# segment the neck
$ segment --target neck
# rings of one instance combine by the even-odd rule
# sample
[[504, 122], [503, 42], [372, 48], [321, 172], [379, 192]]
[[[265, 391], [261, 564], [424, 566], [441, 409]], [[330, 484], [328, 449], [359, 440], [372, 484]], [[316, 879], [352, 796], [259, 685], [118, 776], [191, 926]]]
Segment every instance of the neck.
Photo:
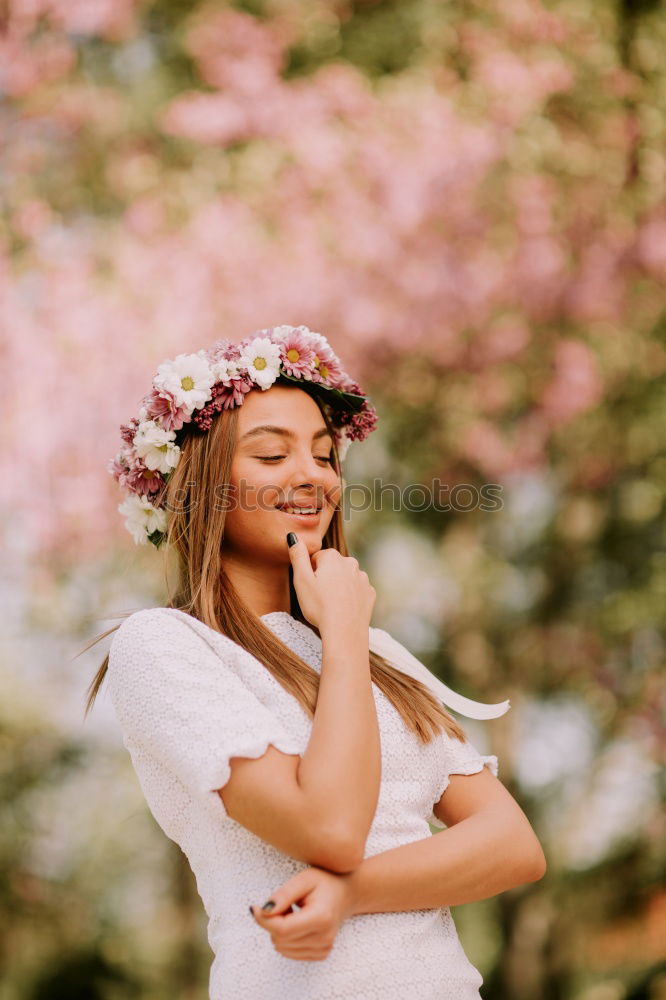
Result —
[[291, 614], [288, 566], [266, 563], [259, 565], [256, 561], [246, 562], [236, 552], [224, 555], [223, 562], [224, 572], [244, 605], [259, 617], [274, 611], [285, 611]]

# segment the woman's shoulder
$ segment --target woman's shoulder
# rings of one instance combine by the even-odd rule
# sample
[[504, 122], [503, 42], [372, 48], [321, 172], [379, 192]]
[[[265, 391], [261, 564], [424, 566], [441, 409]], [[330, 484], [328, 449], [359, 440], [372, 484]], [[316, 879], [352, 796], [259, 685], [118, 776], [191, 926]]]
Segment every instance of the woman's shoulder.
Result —
[[121, 632], [124, 634], [138, 630], [151, 628], [156, 622], [164, 622], [172, 609], [160, 606], [139, 609], [127, 615], [122, 622], [116, 633], [118, 636]]
[[156, 632], [183, 635], [187, 635], [189, 631], [204, 635], [211, 633], [223, 640], [231, 641], [221, 633], [217, 631], [198, 619], [179, 609], [163, 606], [157, 606], [137, 610], [126, 617], [116, 631], [115, 636], [139, 636]]
[[[129, 615], [116, 630], [109, 652], [107, 678], [111, 698], [121, 716], [126, 720], [146, 704], [159, 705], [167, 716], [175, 710], [201, 710], [202, 703], [222, 696], [242, 701], [244, 685], [238, 668], [243, 649], [227, 637], [177, 609], [155, 607], [138, 610]], [[142, 720], [133, 720], [140, 729]]]
[[192, 654], [203, 662], [206, 653], [215, 653], [216, 660], [232, 658], [240, 647], [226, 636], [181, 610], [162, 606], [157, 606], [138, 610], [128, 615], [114, 633], [109, 652], [109, 669], [117, 669], [129, 662], [134, 666], [158, 655], [163, 662]]
[[140, 609], [127, 615], [116, 630], [112, 640], [112, 649], [124, 646], [129, 643], [139, 644], [153, 640], [155, 636], [170, 636], [187, 634], [183, 623], [171, 608], [157, 606]]

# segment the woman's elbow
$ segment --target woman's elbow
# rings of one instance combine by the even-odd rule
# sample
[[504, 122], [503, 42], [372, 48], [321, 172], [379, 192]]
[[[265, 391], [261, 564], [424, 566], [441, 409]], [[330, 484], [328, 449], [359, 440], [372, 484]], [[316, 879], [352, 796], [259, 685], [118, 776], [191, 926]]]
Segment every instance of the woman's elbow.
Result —
[[547, 870], [547, 864], [545, 855], [538, 841], [537, 842], [533, 861], [530, 868], [531, 876], [527, 881], [537, 881], [544, 877]]
[[363, 853], [354, 848], [350, 848], [345, 845], [337, 846], [330, 844], [317, 850], [314, 855], [309, 859], [308, 863], [328, 870], [336, 874], [348, 874], [356, 870], [363, 861]]
[[315, 841], [316, 845], [310, 863], [326, 869], [337, 874], [347, 874], [357, 869], [364, 859], [365, 845], [356, 838], [349, 837], [345, 831], [326, 831], [325, 833], [320, 830]]
[[523, 838], [515, 843], [518, 850], [516, 859], [517, 863], [516, 867], [520, 877], [519, 884], [539, 881], [546, 874], [547, 868], [546, 858], [540, 843], [532, 830], [529, 838]]
[[546, 858], [540, 842], [534, 830], [523, 812], [515, 811], [505, 816], [506, 823], [496, 823], [495, 857], [496, 865], [500, 858], [504, 858], [504, 877], [507, 889], [527, 883], [539, 881], [545, 875], [547, 868]]

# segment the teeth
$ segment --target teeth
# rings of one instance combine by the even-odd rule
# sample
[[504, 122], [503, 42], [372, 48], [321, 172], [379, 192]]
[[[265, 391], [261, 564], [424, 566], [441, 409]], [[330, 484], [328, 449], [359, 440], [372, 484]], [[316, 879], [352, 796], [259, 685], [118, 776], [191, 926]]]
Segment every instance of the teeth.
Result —
[[282, 507], [278, 508], [285, 512], [297, 514], [313, 514], [317, 512], [317, 508], [294, 508]]

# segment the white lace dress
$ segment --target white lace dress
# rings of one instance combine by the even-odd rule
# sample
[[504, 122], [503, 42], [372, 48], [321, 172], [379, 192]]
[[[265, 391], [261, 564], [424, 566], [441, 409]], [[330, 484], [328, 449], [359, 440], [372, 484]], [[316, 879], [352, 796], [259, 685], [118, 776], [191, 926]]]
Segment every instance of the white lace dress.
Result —
[[[464, 953], [448, 908], [354, 915], [341, 925], [331, 952], [323, 962], [290, 959], [275, 951], [269, 933], [258, 925], [248, 910], [250, 902], [260, 906], [276, 888], [307, 865], [280, 852], [228, 816], [217, 790], [230, 778], [229, 757], [260, 757], [270, 743], [285, 753], [303, 754], [309, 739], [312, 720], [251, 653], [187, 614], [172, 609], [154, 608], [132, 613], [113, 635], [107, 676], [110, 694], [127, 748], [149, 808], [166, 835], [176, 842], [188, 858], [209, 920], [208, 939], [214, 954], [209, 985], [211, 1000], [265, 1000], [279, 996], [294, 1000], [402, 1000], [409, 994], [420, 1000], [479, 1000], [482, 977]], [[383, 693], [373, 684], [382, 748], [382, 782], [377, 810], [366, 843], [365, 857], [432, 835], [427, 822], [443, 827], [431, 811], [449, 782], [448, 775], [477, 773], [485, 764], [497, 775], [497, 757], [480, 755], [474, 747], [443, 734], [425, 746], [410, 732]], [[314, 631], [284, 611], [262, 616], [274, 634], [319, 672], [323, 643]], [[396, 667], [406, 649], [382, 630], [370, 628], [370, 645], [394, 650]]]

